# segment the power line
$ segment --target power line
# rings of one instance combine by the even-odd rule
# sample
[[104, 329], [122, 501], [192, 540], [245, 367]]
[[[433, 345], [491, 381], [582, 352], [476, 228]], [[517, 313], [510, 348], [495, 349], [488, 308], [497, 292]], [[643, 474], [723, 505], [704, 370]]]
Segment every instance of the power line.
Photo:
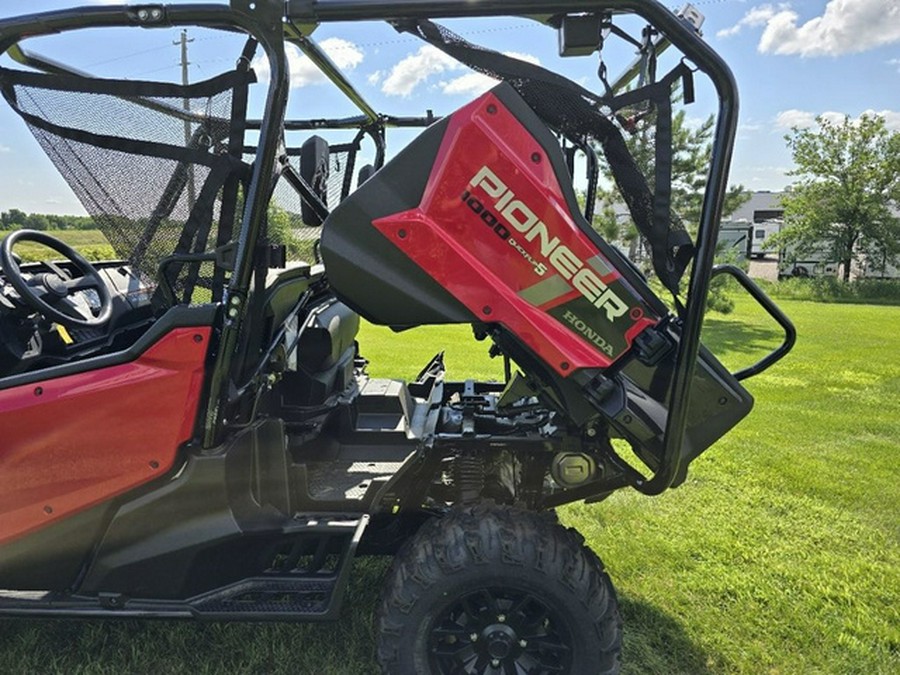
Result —
[[154, 47], [102, 60], [87, 64], [85, 67], [90, 68], [97, 66], [113, 63], [132, 58], [141, 55], [168, 49], [168, 45], [163, 45]]

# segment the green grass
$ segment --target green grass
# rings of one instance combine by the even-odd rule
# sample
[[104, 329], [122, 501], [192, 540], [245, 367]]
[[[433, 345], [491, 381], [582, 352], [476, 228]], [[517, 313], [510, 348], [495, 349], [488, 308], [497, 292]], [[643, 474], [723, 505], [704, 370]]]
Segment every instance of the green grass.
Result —
[[789, 278], [777, 282], [759, 281], [761, 286], [774, 297], [781, 299], [807, 300], [822, 302], [891, 305], [900, 305], [900, 279], [865, 279], [852, 281], [846, 283], [834, 277], [827, 276], [812, 278]]
[[[693, 464], [686, 484], [655, 499], [624, 490], [599, 505], [571, 505], [562, 510], [564, 520], [579, 529], [605, 562], [616, 585], [625, 622], [625, 673], [835, 673], [900, 673], [900, 362], [897, 358], [900, 308], [785, 301], [781, 304], [797, 324], [801, 340], [786, 361], [747, 383], [758, 402], [751, 416]], [[327, 625], [200, 625], [164, 622], [0, 621], [0, 673], [375, 673], [371, 618], [385, 564], [377, 560], [357, 563], [343, 622]], [[501, 378], [502, 362], [486, 357], [487, 343], [473, 343], [468, 329], [432, 327], [401, 334], [365, 325], [360, 340], [374, 376], [413, 377], [438, 349], [445, 347], [450, 377]], [[748, 364], [779, 338], [776, 330], [741, 298], [733, 315], [708, 319], [707, 343], [732, 367]]]
[[[89, 230], [52, 230], [45, 232], [77, 248], [85, 246], [95, 246], [108, 244], [107, 239], [99, 229], [93, 229]], [[6, 236], [11, 231], [5, 230], [0, 230], [0, 239]], [[31, 244], [22, 244], [23, 247], [27, 246], [31, 246]]]
[[[897, 515], [900, 511], [900, 474], [896, 460], [900, 441], [900, 368], [890, 353], [890, 345], [900, 327], [900, 308], [840, 307], [801, 303], [784, 303], [801, 330], [801, 340], [789, 361], [749, 383], [758, 400], [754, 415], [694, 464], [687, 484], [655, 501], [627, 492], [615, 495], [599, 514], [583, 506], [568, 507], [568, 515], [604, 557], [624, 596], [624, 617], [634, 628], [626, 633], [626, 657], [631, 672], [880, 673], [898, 672], [900, 577]], [[648, 614], [662, 617], [675, 637], [692, 648], [667, 656], [654, 626], [640, 621]], [[730, 338], [716, 325], [720, 339]]]
[[[115, 257], [115, 253], [103, 233], [98, 229], [90, 230], [50, 230], [45, 233], [53, 236], [75, 248], [90, 260], [110, 259]], [[51, 251], [42, 245], [31, 242], [22, 242], [15, 246], [14, 251], [26, 262], [38, 261], [48, 259], [58, 259], [59, 255]], [[0, 240], [7, 235], [9, 231], [0, 230]]]

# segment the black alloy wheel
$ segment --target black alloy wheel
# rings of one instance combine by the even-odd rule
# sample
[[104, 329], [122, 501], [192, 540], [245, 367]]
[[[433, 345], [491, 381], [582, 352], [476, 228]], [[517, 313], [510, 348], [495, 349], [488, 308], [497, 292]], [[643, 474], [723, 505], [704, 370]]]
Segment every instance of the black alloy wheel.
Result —
[[538, 675], [569, 672], [573, 637], [564, 623], [545, 602], [529, 591], [506, 587], [491, 587], [476, 590], [451, 603], [436, 619], [430, 631], [429, 648], [431, 669], [436, 673], [457, 673], [469, 675], [489, 675], [496, 672], [505, 675]]
[[377, 620], [379, 661], [384, 675], [607, 675], [619, 672], [622, 630], [615, 591], [597, 556], [583, 545], [583, 539], [574, 530], [563, 527], [552, 516], [494, 504], [479, 504], [452, 509], [448, 514], [425, 523], [397, 555], [385, 582]]

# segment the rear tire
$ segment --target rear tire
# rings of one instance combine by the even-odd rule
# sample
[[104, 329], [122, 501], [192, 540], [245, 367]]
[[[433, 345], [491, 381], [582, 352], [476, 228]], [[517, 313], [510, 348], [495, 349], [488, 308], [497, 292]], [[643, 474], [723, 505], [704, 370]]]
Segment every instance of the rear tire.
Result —
[[512, 673], [594, 675], [619, 672], [622, 628], [614, 589], [597, 556], [583, 545], [581, 535], [560, 525], [551, 517], [508, 507], [479, 505], [453, 509], [447, 516], [427, 522], [399, 553], [388, 574], [378, 614], [378, 658], [385, 675], [437, 675], [467, 673], [506, 675]]

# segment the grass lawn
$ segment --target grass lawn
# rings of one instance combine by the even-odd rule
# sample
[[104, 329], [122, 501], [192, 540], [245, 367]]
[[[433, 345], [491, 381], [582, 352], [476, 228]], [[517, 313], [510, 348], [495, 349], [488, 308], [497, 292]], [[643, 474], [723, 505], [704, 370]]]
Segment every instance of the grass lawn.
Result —
[[[51, 235], [77, 249], [90, 260], [114, 257], [114, 253], [105, 236], [98, 228], [89, 230], [48, 230], [46, 234]], [[51, 252], [43, 245], [30, 242], [22, 242], [15, 246], [14, 251], [27, 262], [48, 259], [59, 259], [59, 255]], [[0, 240], [11, 231], [5, 230], [0, 230]]]
[[[90, 230], [50, 230], [46, 233], [55, 237], [77, 248], [85, 246], [95, 246], [109, 244], [103, 233], [98, 229], [92, 229]], [[6, 236], [11, 231], [5, 230], [0, 230], [0, 239]], [[31, 244], [20, 244], [24, 247], [31, 246]]]
[[[900, 308], [784, 301], [782, 305], [799, 327], [800, 343], [786, 361], [748, 383], [758, 402], [748, 419], [693, 464], [686, 484], [655, 499], [624, 490], [600, 505], [571, 505], [562, 510], [563, 519], [579, 529], [603, 558], [617, 587], [625, 625], [625, 673], [836, 673], [900, 673], [900, 344]], [[371, 616], [385, 562], [368, 560], [357, 563], [344, 622], [326, 625], [201, 625], [161, 622], [0, 621], [0, 673], [328, 673], [352, 675], [375, 672]], [[443, 346], [451, 377], [501, 378], [502, 362], [486, 358], [487, 345], [472, 342], [466, 329], [429, 328], [399, 335], [366, 325], [360, 338], [373, 375], [410, 378]], [[733, 367], [747, 364], [777, 338], [776, 331], [741, 299], [733, 316], [709, 319], [706, 342]]]

